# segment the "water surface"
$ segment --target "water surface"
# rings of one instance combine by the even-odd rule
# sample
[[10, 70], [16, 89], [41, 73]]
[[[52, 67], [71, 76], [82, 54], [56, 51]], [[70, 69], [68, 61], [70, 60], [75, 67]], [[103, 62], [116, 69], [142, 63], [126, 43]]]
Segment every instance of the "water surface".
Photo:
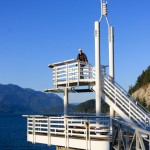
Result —
[[27, 142], [27, 135], [26, 131], [27, 125], [27, 118], [20, 116], [22, 115], [6, 114], [0, 114], [0, 150], [54, 150], [56, 149], [55, 146], [49, 146], [42, 144], [32, 144], [31, 142]]

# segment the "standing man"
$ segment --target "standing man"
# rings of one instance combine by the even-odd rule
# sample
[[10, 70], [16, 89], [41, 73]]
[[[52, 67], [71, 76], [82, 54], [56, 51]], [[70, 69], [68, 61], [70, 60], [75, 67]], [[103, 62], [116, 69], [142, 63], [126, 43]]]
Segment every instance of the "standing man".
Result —
[[87, 62], [88, 64], [88, 60], [86, 54], [83, 53], [81, 48], [80, 50], [79, 48], [79, 53], [77, 57], [77, 60], [80, 61]]
[[83, 53], [81, 48], [80, 50], [79, 48], [79, 53], [77, 57], [77, 60], [80, 61], [80, 79], [84, 79], [83, 71], [83, 67], [87, 64], [85, 63], [88, 63], [88, 60], [86, 54]]

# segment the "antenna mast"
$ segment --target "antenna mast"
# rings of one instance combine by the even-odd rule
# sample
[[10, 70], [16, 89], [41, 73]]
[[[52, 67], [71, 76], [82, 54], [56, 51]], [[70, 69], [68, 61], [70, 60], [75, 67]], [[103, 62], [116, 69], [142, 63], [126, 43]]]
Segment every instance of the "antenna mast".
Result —
[[[108, 27], [108, 37], [109, 53], [109, 74], [113, 82], [114, 78], [114, 28], [111, 26], [110, 26], [107, 15], [108, 14], [107, 9], [107, 2], [108, 1], [104, 2], [101, 0], [100, 0], [101, 6], [101, 15], [99, 21], [96, 21], [95, 24], [95, 58], [96, 74], [96, 116], [100, 116], [101, 112], [101, 97], [102, 93], [101, 86], [101, 73], [100, 64], [101, 66], [100, 59], [100, 28], [100, 24], [102, 20], [103, 17], [105, 17]], [[114, 111], [111, 107], [110, 109], [110, 115], [111, 121], [114, 116]]]

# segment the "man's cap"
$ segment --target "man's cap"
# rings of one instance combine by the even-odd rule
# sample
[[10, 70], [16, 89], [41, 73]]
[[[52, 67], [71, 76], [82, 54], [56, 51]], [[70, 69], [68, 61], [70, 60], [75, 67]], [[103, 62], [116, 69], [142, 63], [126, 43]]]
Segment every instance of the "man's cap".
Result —
[[78, 51], [80, 51], [78, 52], [82, 51], [81, 47]]

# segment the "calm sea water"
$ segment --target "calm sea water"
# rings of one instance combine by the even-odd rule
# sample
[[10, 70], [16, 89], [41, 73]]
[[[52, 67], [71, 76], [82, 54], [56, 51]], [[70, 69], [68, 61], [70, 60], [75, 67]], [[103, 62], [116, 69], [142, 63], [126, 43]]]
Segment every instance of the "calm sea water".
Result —
[[26, 123], [27, 118], [22, 117], [21, 115], [7, 114], [0, 114], [0, 150], [54, 150], [56, 149], [55, 146], [49, 146], [42, 144], [33, 144], [29, 142], [27, 142], [26, 136], [27, 121]]

